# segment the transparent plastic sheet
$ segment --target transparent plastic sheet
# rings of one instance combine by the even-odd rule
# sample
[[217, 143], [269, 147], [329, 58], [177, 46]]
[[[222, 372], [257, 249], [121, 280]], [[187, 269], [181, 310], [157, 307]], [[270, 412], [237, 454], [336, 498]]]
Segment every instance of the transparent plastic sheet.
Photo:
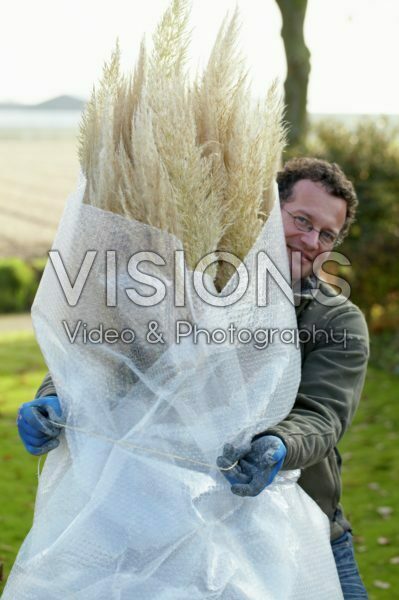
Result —
[[[52, 248], [58, 250], [72, 282], [88, 249], [98, 252], [77, 306], [68, 305], [52, 265], [48, 262], [32, 310], [35, 332], [59, 395], [68, 428], [62, 433], [60, 446], [48, 455], [39, 481], [33, 525], [17, 557], [3, 596], [4, 600], [49, 600], [62, 598], [92, 600], [258, 599], [337, 600], [342, 596], [329, 541], [329, 520], [296, 483], [300, 471], [282, 471], [269, 488], [255, 498], [235, 497], [214, 463], [226, 442], [241, 443], [283, 419], [293, 405], [300, 377], [300, 352], [297, 346], [277, 339], [261, 350], [252, 343], [206, 343], [205, 336], [183, 338], [177, 345], [175, 331], [179, 318], [208, 329], [227, 328], [232, 322], [238, 329], [296, 329], [295, 309], [269, 276], [268, 306], [256, 308], [256, 259], [259, 251], [265, 251], [288, 281], [288, 268], [278, 198], [270, 216], [245, 262], [251, 279], [245, 296], [231, 307], [211, 307], [199, 298], [194, 288], [191, 273], [186, 273], [186, 307], [174, 307], [175, 250], [183, 250], [178, 239], [166, 233], [82, 203], [85, 182], [82, 176], [78, 189], [69, 199]], [[153, 290], [127, 277], [128, 258], [144, 250], [157, 252], [166, 263], [158, 268], [147, 261], [144, 269], [166, 282], [166, 298], [155, 307], [140, 307], [129, 299], [124, 289], [133, 288], [147, 296]], [[80, 319], [88, 331], [102, 322], [104, 329], [133, 329], [137, 335], [133, 343], [87, 343], [79, 333], [72, 344], [66, 334], [65, 321], [72, 331]], [[108, 293], [117, 292], [117, 307], [106, 307], [105, 250], [116, 250], [118, 279], [114, 290], [108, 277]], [[146, 340], [149, 321], [157, 321], [165, 343], [151, 344]], [[223, 296], [234, 290], [238, 280], [232, 279], [223, 291]]]

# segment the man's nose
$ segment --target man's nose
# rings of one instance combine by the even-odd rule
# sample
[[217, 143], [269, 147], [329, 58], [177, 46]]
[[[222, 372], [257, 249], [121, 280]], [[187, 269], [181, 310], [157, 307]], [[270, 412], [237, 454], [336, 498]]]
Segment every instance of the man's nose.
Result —
[[309, 232], [304, 232], [302, 236], [302, 242], [310, 249], [314, 249], [318, 248], [319, 244], [319, 232], [313, 229]]

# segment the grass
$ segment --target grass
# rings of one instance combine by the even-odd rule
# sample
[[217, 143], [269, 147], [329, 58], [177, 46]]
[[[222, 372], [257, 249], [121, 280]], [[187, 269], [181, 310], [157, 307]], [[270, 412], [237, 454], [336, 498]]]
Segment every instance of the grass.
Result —
[[28, 455], [19, 439], [15, 425], [16, 409], [22, 403], [32, 398], [46, 371], [45, 365], [32, 333], [21, 332], [2, 334], [0, 339], [0, 458], [2, 475], [0, 482], [1, 511], [0, 516], [0, 562], [4, 563], [4, 577], [7, 577], [21, 543], [31, 526], [37, 482], [37, 459]]
[[[399, 581], [399, 564], [392, 564], [390, 560], [399, 556], [399, 475], [398, 471], [399, 451], [398, 442], [399, 410], [396, 400], [399, 389], [399, 377], [370, 367], [360, 407], [350, 430], [340, 447], [343, 458], [343, 502], [346, 513], [353, 526], [359, 566], [371, 599], [376, 598], [393, 598]], [[391, 584], [389, 589], [375, 588], [376, 582]]]
[[[399, 462], [399, 406], [396, 400], [399, 390], [399, 377], [371, 367], [369, 371], [364, 394], [355, 421], [340, 448], [344, 461], [343, 477], [344, 485], [343, 502], [346, 513], [353, 525], [359, 566], [371, 600], [393, 598], [399, 582], [399, 565], [390, 560], [399, 556], [399, 478], [397, 466]], [[32, 334], [21, 332], [1, 334], [0, 341], [0, 458], [2, 464], [2, 477], [0, 481], [1, 512], [0, 517], [0, 561], [4, 563], [5, 578], [9, 573], [19, 547], [31, 526], [37, 481], [37, 459], [26, 453], [19, 439], [15, 425], [15, 416], [19, 404], [32, 398], [46, 371], [43, 360]]]

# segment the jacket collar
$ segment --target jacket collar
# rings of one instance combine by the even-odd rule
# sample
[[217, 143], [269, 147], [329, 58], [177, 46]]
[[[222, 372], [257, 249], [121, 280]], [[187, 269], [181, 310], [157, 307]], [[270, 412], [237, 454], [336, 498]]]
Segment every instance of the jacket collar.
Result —
[[297, 315], [301, 312], [305, 306], [310, 301], [314, 299], [314, 292], [318, 289], [319, 285], [319, 281], [315, 275], [310, 275], [310, 276], [299, 281], [293, 287], [293, 291], [296, 310]]

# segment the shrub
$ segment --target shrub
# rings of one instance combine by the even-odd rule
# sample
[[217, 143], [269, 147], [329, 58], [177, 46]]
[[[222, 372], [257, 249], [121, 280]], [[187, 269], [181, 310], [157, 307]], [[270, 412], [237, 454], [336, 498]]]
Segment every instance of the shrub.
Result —
[[0, 262], [0, 313], [11, 313], [29, 311], [33, 301], [44, 266], [42, 259], [41, 262], [35, 261], [35, 265], [24, 262], [21, 258], [2, 258]]
[[[354, 184], [359, 198], [359, 206], [356, 220], [349, 235], [338, 249], [349, 258], [352, 264], [350, 279], [352, 290], [352, 298], [364, 311], [373, 327], [373, 306], [387, 306], [389, 298], [390, 308], [390, 318], [387, 322], [387, 328], [392, 327], [392, 315], [396, 314], [394, 320], [399, 326], [399, 270], [396, 265], [399, 253], [399, 158], [398, 129], [393, 127], [386, 119], [364, 119], [351, 129], [338, 121], [323, 121], [313, 126], [307, 142], [301, 148], [290, 148], [288, 156], [299, 155], [314, 156], [338, 163]], [[391, 304], [394, 298], [398, 303], [396, 307]], [[379, 323], [385, 322], [379, 314]]]

